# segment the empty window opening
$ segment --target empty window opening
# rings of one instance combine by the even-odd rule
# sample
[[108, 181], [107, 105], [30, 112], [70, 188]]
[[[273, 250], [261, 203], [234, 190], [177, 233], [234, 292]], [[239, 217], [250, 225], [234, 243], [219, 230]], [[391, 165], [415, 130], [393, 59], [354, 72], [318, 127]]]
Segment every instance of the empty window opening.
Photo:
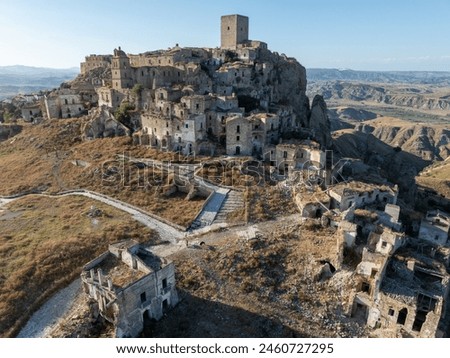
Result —
[[236, 129], [236, 133], [240, 133], [240, 125], [237, 125]]
[[167, 288], [167, 278], [164, 278], [162, 281], [162, 287], [163, 289]]
[[240, 136], [236, 136], [236, 141], [240, 141]]
[[408, 313], [407, 308], [404, 308], [399, 311], [399, 312], [397, 320], [397, 324], [404, 325], [406, 321], [407, 315]]
[[394, 316], [395, 312], [391, 307], [388, 312], [389, 317], [390, 316]]
[[361, 291], [364, 292], [369, 293], [370, 291], [370, 284], [366, 282], [362, 282], [361, 285]]
[[141, 304], [142, 303], [146, 302], [146, 292], [142, 292], [140, 295]]
[[162, 304], [163, 312], [167, 311], [168, 307], [169, 309], [168, 300], [166, 299], [164, 300], [163, 300]]
[[286, 159], [288, 155], [287, 151], [284, 151], [283, 154], [283, 158], [285, 158]]
[[386, 248], [387, 246], [387, 242], [386, 241], [382, 241], [381, 246], [382, 248]]
[[372, 278], [376, 278], [375, 277], [378, 272], [378, 270], [373, 268], [372, 268], [370, 277]]
[[241, 152], [240, 146], [236, 146], [235, 153], [235, 155], [240, 155], [240, 150]]
[[426, 318], [427, 312], [423, 311], [418, 311], [416, 314], [416, 315], [415, 319], [413, 323], [412, 330], [415, 331], [420, 332], [424, 322], [425, 322]]
[[433, 298], [423, 294], [419, 294], [417, 300], [417, 309], [421, 311], [427, 312], [434, 311], [436, 304], [437, 300]]

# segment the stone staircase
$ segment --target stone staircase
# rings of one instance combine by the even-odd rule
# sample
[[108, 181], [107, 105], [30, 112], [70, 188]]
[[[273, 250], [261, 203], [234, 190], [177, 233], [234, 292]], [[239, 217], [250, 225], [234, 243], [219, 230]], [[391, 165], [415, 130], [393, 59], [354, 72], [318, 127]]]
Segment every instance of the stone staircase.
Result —
[[199, 229], [212, 224], [216, 217], [226, 198], [229, 191], [228, 189], [218, 188], [220, 189], [215, 190], [214, 194], [194, 221], [191, 225], [191, 229]]
[[243, 193], [235, 190], [230, 190], [221, 207], [215, 218], [214, 223], [226, 223], [228, 214], [236, 210], [244, 207]]

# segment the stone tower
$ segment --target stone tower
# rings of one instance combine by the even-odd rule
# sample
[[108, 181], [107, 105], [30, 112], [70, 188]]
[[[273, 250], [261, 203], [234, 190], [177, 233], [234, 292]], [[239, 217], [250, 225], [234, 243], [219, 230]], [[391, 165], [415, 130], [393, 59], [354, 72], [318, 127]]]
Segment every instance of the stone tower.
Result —
[[131, 88], [133, 85], [132, 70], [130, 65], [130, 61], [128, 57], [124, 51], [123, 52], [120, 47], [118, 49], [114, 49], [114, 55], [112, 59], [112, 69], [111, 67], [112, 75], [112, 89], [118, 89]]
[[236, 49], [237, 45], [242, 43], [248, 41], [249, 31], [249, 18], [245, 16], [234, 14], [236, 15], [227, 15], [221, 17], [221, 48], [226, 49]]

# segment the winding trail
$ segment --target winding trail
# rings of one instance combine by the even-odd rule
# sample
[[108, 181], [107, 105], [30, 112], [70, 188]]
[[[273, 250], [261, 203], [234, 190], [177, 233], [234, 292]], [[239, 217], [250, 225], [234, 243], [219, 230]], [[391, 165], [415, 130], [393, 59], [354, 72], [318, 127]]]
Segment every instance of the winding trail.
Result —
[[62, 317], [72, 308], [75, 300], [81, 293], [81, 280], [77, 279], [68, 286], [59, 291], [48, 300], [45, 303], [39, 310], [35, 312], [24, 327], [18, 334], [17, 338], [38, 338], [45, 337], [51, 329], [58, 321]]

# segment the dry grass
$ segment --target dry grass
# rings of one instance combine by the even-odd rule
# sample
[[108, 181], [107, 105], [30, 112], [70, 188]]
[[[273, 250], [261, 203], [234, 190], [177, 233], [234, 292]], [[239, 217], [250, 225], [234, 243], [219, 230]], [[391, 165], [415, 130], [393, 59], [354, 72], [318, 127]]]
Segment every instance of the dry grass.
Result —
[[[35, 189], [43, 189], [53, 193], [63, 190], [85, 188], [103, 193], [136, 205], [185, 227], [191, 222], [204, 201], [201, 197], [191, 201], [184, 201], [183, 193], [176, 193], [172, 196], [164, 195], [164, 187], [168, 182], [168, 177], [156, 170], [150, 170], [145, 173], [134, 165], [116, 160], [119, 155], [176, 162], [194, 162], [193, 158], [185, 159], [172, 152], [160, 152], [156, 150], [133, 145], [128, 137], [109, 138], [82, 142], [79, 136], [81, 126], [86, 119], [52, 120], [39, 125], [25, 124], [22, 132], [15, 137], [0, 144], [0, 180], [1, 184], [0, 195], [7, 195]], [[105, 177], [104, 172], [114, 166], [120, 172]], [[73, 164], [76, 160], [86, 162], [87, 166]]]
[[[103, 204], [81, 197], [72, 197], [50, 198], [39, 196], [32, 196], [9, 203], [6, 215], [17, 215], [13, 218], [5, 219], [5, 212], [0, 219], [0, 330], [2, 337], [14, 336], [29, 317], [50, 295], [75, 279], [80, 273], [82, 265], [88, 262], [107, 249], [108, 244], [125, 239], [134, 239], [140, 242], [157, 242], [157, 237], [153, 231], [130, 219], [129, 215]], [[98, 219], [98, 223], [86, 215], [92, 204], [104, 212]]]
[[294, 205], [292, 194], [290, 190], [286, 188], [281, 188], [277, 186], [271, 186], [267, 184], [263, 186], [253, 186], [249, 187], [244, 196], [244, 198], [248, 203], [248, 218], [249, 222], [261, 222], [274, 219], [277, 217], [293, 214], [299, 212], [295, 204]]
[[254, 182], [254, 177], [249, 174], [243, 166], [243, 164], [249, 161], [249, 158], [241, 158], [233, 160], [222, 160], [218, 159], [205, 162], [202, 165], [202, 169], [196, 174], [216, 184], [232, 187], [245, 188], [247, 184]]

